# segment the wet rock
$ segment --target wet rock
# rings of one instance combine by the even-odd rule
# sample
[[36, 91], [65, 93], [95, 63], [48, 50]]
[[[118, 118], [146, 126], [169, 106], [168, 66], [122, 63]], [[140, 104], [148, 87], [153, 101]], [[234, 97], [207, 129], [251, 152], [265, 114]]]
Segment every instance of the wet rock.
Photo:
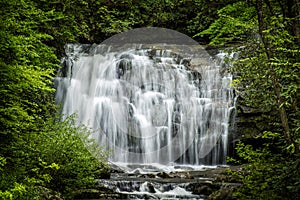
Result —
[[161, 186], [158, 188], [160, 192], [165, 192], [165, 187], [163, 186]]
[[190, 172], [172, 172], [174, 173], [170, 173], [170, 176], [173, 178], [188, 179], [194, 179], [194, 178]]
[[207, 185], [204, 185], [194, 188], [194, 192], [193, 190], [192, 194], [203, 195], [208, 196], [213, 193], [213, 189]]
[[[137, 165], [135, 171], [134, 170], [129, 173], [113, 174], [110, 180], [99, 180], [100, 185], [108, 187], [115, 193], [110, 191], [104, 192], [100, 189], [101, 195], [109, 194], [110, 196], [99, 197], [98, 199], [104, 198], [111, 199], [125, 199], [118, 197], [109, 197], [113, 195], [124, 192], [129, 199], [161, 199], [163, 194], [167, 198], [176, 198], [173, 196], [174, 189], [179, 188], [189, 192], [189, 195], [185, 196], [181, 191], [177, 191], [181, 199], [186, 199], [201, 198], [214, 200], [223, 199], [233, 199], [232, 194], [241, 184], [232, 180], [231, 175], [228, 171], [236, 171], [241, 170], [239, 166], [222, 167], [220, 166], [216, 168], [207, 168], [199, 170], [189, 170], [187, 167], [185, 172], [181, 170], [168, 173], [160, 171], [156, 171], [155, 166], [151, 166], [151, 172], [145, 173], [142, 169], [145, 167], [142, 165]], [[177, 169], [181, 169], [179, 165]], [[171, 194], [167, 192], [172, 191]]]
[[140, 185], [139, 191], [141, 192], [156, 193], [155, 188], [153, 184], [154, 183], [148, 182], [147, 181], [145, 182], [144, 183]]
[[76, 191], [74, 197], [75, 200], [86, 199], [126, 199], [128, 198], [127, 195], [114, 192], [113, 191], [106, 188], [101, 188], [103, 189], [84, 189]]
[[145, 175], [149, 178], [155, 178], [156, 177], [155, 174], [147, 174]]
[[138, 174], [130, 173], [126, 175], [129, 177], [136, 177], [137, 175]]
[[161, 178], [171, 178], [171, 176], [165, 172], [159, 172], [156, 176], [160, 177]]
[[149, 188], [148, 192], [153, 193], [155, 193], [156, 192], [152, 183], [148, 182], [147, 184], [148, 190]]
[[180, 166], [174, 166], [174, 169], [178, 169], [187, 170], [193, 170], [193, 168], [188, 166], [182, 166], [178, 165]]
[[118, 166], [112, 163], [109, 163], [110, 171], [110, 173], [124, 173], [124, 170], [122, 169]]
[[137, 177], [139, 178], [154, 178], [157, 176], [154, 174], [142, 174]]
[[217, 185], [211, 181], [200, 181], [202, 182], [197, 182], [189, 184], [190, 185], [186, 188], [193, 193], [191, 194], [206, 196], [206, 197], [210, 195], [214, 192], [220, 189], [220, 187], [221, 186]]
[[233, 189], [227, 188], [223, 188], [221, 189], [220, 189], [211, 194], [208, 198], [208, 200], [232, 200], [235, 198], [231, 195], [233, 194]]
[[137, 169], [133, 171], [132, 174], [141, 174], [141, 170], [139, 169]]
[[213, 56], [217, 55], [219, 52], [219, 48], [218, 48], [214, 46], [210, 45], [206, 47], [205, 48], [206, 52], [210, 55]]
[[173, 178], [188, 179], [194, 179], [193, 175], [189, 172], [171, 172], [169, 176]]
[[159, 198], [153, 195], [149, 194], [136, 194], [132, 195], [129, 195], [129, 198], [127, 199], [159, 199]]
[[194, 179], [194, 177], [188, 172], [181, 174], [183, 175], [182, 178], [189, 179]]

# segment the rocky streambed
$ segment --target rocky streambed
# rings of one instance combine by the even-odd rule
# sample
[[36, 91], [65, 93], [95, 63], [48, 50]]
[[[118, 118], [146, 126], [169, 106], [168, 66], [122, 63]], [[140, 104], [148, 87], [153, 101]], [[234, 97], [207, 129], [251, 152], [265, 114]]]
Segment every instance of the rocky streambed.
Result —
[[178, 165], [167, 166], [156, 164], [146, 165], [136, 164], [138, 165], [130, 164], [112, 164], [111, 168], [112, 168], [110, 179], [101, 179], [97, 180], [97, 188], [82, 190], [76, 195], [76, 199], [160, 199], [203, 199], [218, 200], [235, 199], [232, 195], [233, 191], [241, 185], [233, 182], [228, 173], [229, 170], [234, 171], [240, 170], [239, 166], [200, 166]]

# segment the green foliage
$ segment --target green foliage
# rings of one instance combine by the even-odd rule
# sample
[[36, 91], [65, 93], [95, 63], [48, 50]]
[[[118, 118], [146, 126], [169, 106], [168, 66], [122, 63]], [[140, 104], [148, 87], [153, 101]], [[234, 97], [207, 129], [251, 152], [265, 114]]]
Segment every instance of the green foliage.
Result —
[[54, 70], [57, 66], [57, 58], [50, 48], [42, 42], [51, 39], [49, 35], [35, 31], [35, 28], [40, 24], [35, 19], [39, 16], [45, 17], [45, 14], [35, 9], [30, 4], [23, 1], [1, 1], [1, 28], [0, 35], [5, 37], [0, 38], [0, 54], [1, 52], [0, 65], [1, 80], [0, 89], [1, 94], [0, 101], [0, 118], [1, 134], [20, 133], [25, 130], [34, 128], [33, 124], [35, 120], [40, 120], [42, 113], [45, 117], [50, 105], [48, 101], [51, 97], [51, 92], [55, 91], [51, 87]]
[[[89, 43], [100, 43], [104, 40], [113, 35], [130, 29], [142, 27], [161, 27], [173, 29], [192, 36], [199, 32], [204, 30], [213, 22], [217, 15], [217, 11], [224, 6], [236, 2], [236, 0], [209, 1], [199, 0], [195, 1], [185, 0], [174, 0], [170, 1], [162, 0], [131, 0], [127, 1], [121, 0], [108, 0], [104, 1], [90, 0], [76, 0], [72, 1], [66, 0], [53, 1], [37, 0], [23, 0], [21, 1], [3, 2], [3, 8], [7, 8], [10, 10], [17, 10], [13, 14], [16, 18], [20, 17], [28, 22], [16, 28], [16, 32], [19, 27], [26, 29], [28, 25], [34, 30], [52, 37], [51, 40], [46, 41], [47, 45], [53, 47], [56, 55], [62, 56], [64, 44], [72, 42]], [[199, 39], [206, 41], [206, 38], [195, 37]], [[29, 9], [31, 13], [26, 13]], [[15, 14], [20, 12], [20, 15]], [[26, 12], [24, 13], [24, 6]]]
[[257, 30], [256, 26], [257, 24], [255, 14], [255, 9], [253, 6], [249, 6], [247, 2], [243, 1], [239, 1], [232, 4], [228, 4], [222, 8], [217, 11], [218, 19], [213, 22], [207, 29], [195, 35], [194, 37], [208, 35], [211, 40], [211, 44], [222, 45], [228, 43], [239, 42], [253, 36]]
[[5, 158], [0, 156], [0, 171], [2, 171], [2, 169], [5, 165], [6, 163], [6, 159]]
[[[299, 98], [300, 84], [299, 86], [300, 76], [299, 60], [296, 58], [300, 56], [298, 45], [294, 43], [293, 36], [288, 33], [283, 25], [282, 19], [278, 18], [274, 18], [271, 20], [272, 28], [265, 31], [265, 37], [268, 38], [269, 45], [269, 49], [272, 53], [272, 57], [268, 58], [265, 52], [265, 48], [262, 44], [255, 41], [253, 43], [249, 43], [245, 48], [240, 51], [240, 60], [237, 61], [232, 69], [233, 72], [238, 74], [239, 84], [237, 89], [239, 89], [242, 96], [244, 105], [259, 110], [263, 113], [264, 120], [269, 124], [269, 129], [275, 131], [280, 131], [284, 132], [280, 116], [280, 110], [285, 109], [287, 114], [288, 124], [290, 128], [291, 136], [294, 140], [300, 137], [299, 132], [299, 120], [300, 115], [299, 108]], [[274, 25], [276, 24], [280, 25], [277, 27]]]
[[89, 130], [83, 126], [75, 127], [75, 119], [69, 118], [64, 121], [47, 124], [43, 133], [39, 133], [36, 140], [32, 146], [28, 146], [28, 148], [36, 150], [40, 156], [40, 163], [42, 160], [43, 167], [50, 163], [52, 164], [46, 167], [44, 174], [49, 169], [50, 171], [48, 174], [52, 177], [52, 179], [47, 187], [61, 192], [69, 194], [79, 188], [92, 187], [95, 183], [93, 179], [107, 176], [108, 171], [108, 167], [105, 163], [107, 157], [102, 150], [97, 147], [93, 140], [89, 139]]
[[46, 189], [49, 190], [59, 192], [68, 199], [72, 199], [74, 192], [79, 189], [93, 187], [95, 178], [107, 177], [109, 173], [109, 169], [106, 163], [107, 155], [103, 153], [89, 137], [89, 131], [84, 126], [75, 126], [75, 122], [74, 118], [69, 118], [61, 122], [57, 121], [49, 121], [44, 124], [44, 129], [40, 132], [25, 134], [14, 139], [9, 148], [12, 152], [7, 162], [7, 168], [4, 167], [0, 176], [0, 190], [2, 190], [1, 196], [9, 195], [14, 199], [22, 198], [22, 199], [42, 196]]
[[168, 1], [162, 0], [143, 0], [139, 1], [133, 0], [128, 1], [118, 0], [111, 0], [96, 4], [98, 8], [103, 14], [100, 19], [99, 16], [95, 16], [95, 20], [93, 20], [93, 24], [98, 24], [95, 30], [99, 33], [94, 38], [100, 38], [100, 33], [105, 36], [108, 37], [112, 35], [129, 29], [143, 27], [160, 27], [169, 28], [181, 31], [185, 33], [187, 29], [182, 25], [187, 23], [188, 17], [192, 13], [187, 9], [193, 6], [186, 7], [187, 4], [194, 4], [189, 1], [181, 0]]
[[42, 25], [39, 30], [52, 36], [53, 40], [49, 45], [54, 47], [61, 52], [64, 44], [76, 41], [82, 43], [100, 43], [104, 40], [113, 35], [130, 29], [142, 27], [161, 27], [168, 28], [179, 31], [188, 35], [192, 36], [208, 27], [213, 21], [216, 16], [217, 10], [230, 3], [236, 2], [236, 0], [218, 1], [220, 2], [197, 0], [198, 1], [182, 0], [174, 0], [170, 1], [162, 0], [108, 0], [104, 1], [90, 0], [75, 0], [71, 2], [68, 0], [52, 1], [44, 1], [33, 0], [36, 7], [47, 13], [51, 13], [55, 15], [55, 20], [44, 20]]
[[[214, 23], [218, 15], [219, 10], [223, 8], [224, 6], [237, 2], [237, 0], [223, 0], [217, 1], [209, 0], [197, 0], [193, 2], [191, 6], [191, 1], [186, 1], [186, 4], [185, 4], [183, 9], [187, 9], [187, 16], [186, 21], [187, 25], [187, 31], [183, 32], [206, 44], [209, 40], [206, 35], [196, 34], [203, 31], [209, 28], [212, 23]], [[195, 15], [191, 15], [191, 12], [195, 13]]]
[[299, 49], [298, 36], [291, 27], [294, 23], [294, 18], [289, 14], [291, 18], [283, 17], [287, 15], [285, 10], [289, 10], [291, 5], [287, 3], [286, 8], [276, 3], [268, 4], [262, 3], [262, 6], [257, 6], [260, 1], [252, 2], [244, 2], [240, 1], [233, 4], [228, 5], [218, 11], [218, 19], [206, 30], [197, 35], [209, 34], [212, 44], [222, 45], [226, 43], [238, 42], [244, 45], [243, 48], [231, 49], [231, 50], [239, 52], [239, 60], [235, 61], [231, 71], [238, 76], [233, 84], [241, 97], [240, 103], [247, 107], [262, 113], [262, 117], [266, 125], [264, 129], [284, 133], [288, 144], [295, 146], [295, 142], [299, 136], [299, 100], [299, 88], [300, 76], [299, 59], [300, 53]]
[[269, 136], [265, 134], [262, 138], [266, 137], [272, 141], [260, 148], [255, 149], [250, 145], [246, 145], [240, 142], [237, 147], [237, 154], [248, 164], [242, 164], [242, 171], [232, 172], [232, 176], [243, 184], [241, 188], [234, 194], [239, 199], [267, 199], [271, 200], [276, 199], [291, 199], [298, 196], [300, 189], [300, 184], [299, 179], [300, 175], [299, 168], [300, 160], [295, 159], [294, 155], [282, 152], [278, 152], [279, 149], [276, 148], [278, 144], [274, 144], [273, 141], [278, 139], [278, 134], [275, 133], [273, 138], [273, 133], [268, 132]]
[[300, 188], [299, 180], [300, 176], [299, 167], [299, 142], [300, 134], [299, 121], [300, 117], [299, 104], [299, 86], [300, 79], [299, 56], [299, 45], [297, 31], [294, 27], [295, 23], [293, 13], [299, 13], [299, 7], [287, 3], [283, 5], [273, 1], [259, 1], [239, 2], [226, 6], [218, 11], [218, 18], [209, 28], [197, 35], [209, 35], [213, 44], [221, 45], [236, 42], [243, 44], [243, 48], [233, 49], [239, 53], [239, 60], [235, 61], [231, 70], [238, 78], [232, 83], [241, 97], [239, 103], [247, 107], [262, 113], [260, 117], [264, 122], [264, 133], [256, 139], [257, 145], [247, 145], [240, 143], [236, 149], [239, 157], [238, 164], [244, 163], [242, 172], [235, 172], [233, 176], [238, 177], [243, 186], [234, 194], [240, 199], [291, 199], [298, 196]]
[[238, 177], [243, 185], [235, 194], [239, 199], [292, 199], [298, 196], [300, 189], [299, 153], [300, 123], [299, 98], [300, 90], [299, 45], [297, 31], [293, 25], [297, 24], [293, 19], [299, 14], [299, 7], [288, 3], [283, 5], [275, 1], [258, 1], [239, 2], [226, 6], [218, 11], [218, 19], [206, 30], [198, 35], [208, 34], [213, 44], [222, 45], [237, 42], [243, 44], [242, 48], [230, 49], [239, 53], [239, 59], [234, 61], [231, 70], [236, 76], [236, 80], [232, 83], [240, 97], [239, 103], [261, 114], [258, 118], [264, 122], [263, 130], [265, 130], [262, 135], [258, 135], [252, 145], [240, 143], [236, 149], [239, 157], [238, 164], [244, 163], [243, 170], [232, 175]]
[[[52, 86], [52, 80], [59, 65], [59, 61], [56, 55], [57, 51], [65, 42], [74, 41], [79, 34], [74, 34], [78, 29], [77, 24], [70, 23], [68, 28], [67, 23], [73, 20], [46, 1], [16, 0], [2, 0], [0, 4], [0, 72], [1, 76], [0, 93], [0, 199], [52, 199], [51, 195], [57, 195], [62, 194], [71, 199], [73, 192], [77, 189], [93, 186], [95, 178], [107, 176], [108, 170], [106, 163], [106, 157], [88, 138], [89, 131], [85, 128], [75, 126], [73, 118], [65, 121], [54, 120], [54, 115], [56, 108], [53, 97], [54, 90]], [[93, 149], [97, 156], [91, 154], [87, 149]]]

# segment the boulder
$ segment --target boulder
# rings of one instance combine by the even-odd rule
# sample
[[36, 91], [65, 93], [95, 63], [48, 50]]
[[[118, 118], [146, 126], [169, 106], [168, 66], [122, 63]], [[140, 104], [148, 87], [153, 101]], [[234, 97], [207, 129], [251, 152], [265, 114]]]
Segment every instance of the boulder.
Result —
[[156, 176], [160, 177], [161, 178], [171, 178], [170, 175], [165, 172], [159, 172]]

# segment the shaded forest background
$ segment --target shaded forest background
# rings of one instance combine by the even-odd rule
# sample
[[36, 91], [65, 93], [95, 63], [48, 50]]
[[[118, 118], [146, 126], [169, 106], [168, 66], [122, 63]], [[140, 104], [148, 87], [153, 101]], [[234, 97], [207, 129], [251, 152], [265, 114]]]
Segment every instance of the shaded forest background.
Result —
[[[229, 0], [214, 1], [210, 0], [59, 0], [53, 1], [43, 0], [0, 0], [0, 78], [0, 199], [52, 199], [57, 196], [71, 200], [79, 188], [91, 188], [96, 178], [109, 176], [109, 169], [106, 161], [107, 155], [87, 138], [90, 130], [82, 126], [75, 126], [75, 116], [61, 122], [57, 106], [54, 102], [53, 78], [60, 67], [60, 59], [64, 54], [64, 45], [68, 43], [98, 43], [117, 33], [140, 27], [162, 27], [176, 30], [194, 38], [201, 44], [211, 44], [221, 49], [225, 48], [239, 53], [239, 59], [233, 62], [232, 72], [236, 77], [232, 84], [240, 96], [239, 104], [245, 106], [259, 114], [258, 118], [253, 119], [255, 123], [260, 123], [260, 132], [251, 136], [259, 145], [239, 143], [237, 147], [238, 158], [229, 160], [243, 165], [243, 171], [233, 173], [232, 177], [244, 184], [234, 195], [239, 199], [299, 199], [300, 187], [300, 61], [300, 37], [300, 5], [299, 0], [249, 0], [245, 1]], [[85, 146], [82, 140], [91, 145]]]

